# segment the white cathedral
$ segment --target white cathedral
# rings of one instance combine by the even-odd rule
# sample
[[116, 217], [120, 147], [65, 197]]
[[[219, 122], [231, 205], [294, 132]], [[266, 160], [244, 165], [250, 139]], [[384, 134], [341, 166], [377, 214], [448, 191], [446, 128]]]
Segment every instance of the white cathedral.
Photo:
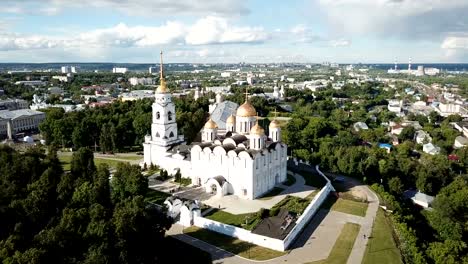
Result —
[[162, 52], [161, 54], [160, 85], [157, 89], [155, 95], [155, 101], [152, 106], [152, 118], [151, 135], [147, 135], [143, 144], [144, 150], [144, 161], [146, 165], [155, 164], [172, 173], [180, 169], [183, 178], [191, 178], [193, 186], [203, 186], [207, 192], [222, 196], [232, 194], [244, 199], [254, 199], [261, 196], [270, 190], [276, 185], [286, 180], [287, 174], [287, 145], [281, 142], [281, 130], [277, 121], [273, 120], [269, 126], [269, 136], [267, 137], [264, 130], [258, 123], [255, 109], [247, 100], [237, 110], [235, 115], [229, 116], [226, 121], [226, 129], [218, 130], [218, 125], [210, 118], [201, 132], [202, 142], [185, 145], [183, 134], [178, 136], [175, 106], [171, 99], [172, 95], [168, 92], [163, 74]]

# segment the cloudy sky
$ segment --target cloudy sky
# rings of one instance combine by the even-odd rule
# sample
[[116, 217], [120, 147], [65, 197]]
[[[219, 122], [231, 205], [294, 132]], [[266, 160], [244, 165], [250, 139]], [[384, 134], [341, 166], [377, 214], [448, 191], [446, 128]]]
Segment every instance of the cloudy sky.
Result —
[[414, 62], [468, 62], [468, 0], [277, 0], [83, 0], [1, 0], [0, 17], [0, 62], [123, 62], [148, 63], [156, 61], [160, 50], [164, 50], [167, 62], [316, 62], [327, 61], [345, 63], [392, 62], [396, 60], [405, 64], [410, 56]]

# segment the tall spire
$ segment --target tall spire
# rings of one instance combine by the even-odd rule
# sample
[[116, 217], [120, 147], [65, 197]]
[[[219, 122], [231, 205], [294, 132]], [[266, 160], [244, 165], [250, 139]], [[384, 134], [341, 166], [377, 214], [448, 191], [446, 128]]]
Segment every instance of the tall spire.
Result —
[[160, 54], [160, 79], [161, 79], [165, 78], [163, 76], [163, 56], [162, 58], [163, 53], [161, 49]]
[[162, 58], [163, 53], [161, 50], [160, 55], [160, 86], [157, 88], [156, 92], [159, 93], [166, 93], [167, 91], [166, 83], [164, 78], [163, 69], [163, 56]]

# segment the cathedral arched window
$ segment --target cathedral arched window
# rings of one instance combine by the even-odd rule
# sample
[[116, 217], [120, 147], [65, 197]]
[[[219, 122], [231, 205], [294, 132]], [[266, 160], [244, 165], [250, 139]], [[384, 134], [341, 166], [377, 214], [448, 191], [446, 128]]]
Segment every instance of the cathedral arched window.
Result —
[[155, 136], [155, 137], [159, 138], [160, 136], [161, 135], [157, 132]]
[[169, 111], [168, 114], [168, 120], [171, 121], [172, 119], [172, 112]]
[[156, 112], [156, 119], [160, 119], [160, 112]]
[[171, 131], [169, 135], [170, 138], [174, 137], [174, 133]]

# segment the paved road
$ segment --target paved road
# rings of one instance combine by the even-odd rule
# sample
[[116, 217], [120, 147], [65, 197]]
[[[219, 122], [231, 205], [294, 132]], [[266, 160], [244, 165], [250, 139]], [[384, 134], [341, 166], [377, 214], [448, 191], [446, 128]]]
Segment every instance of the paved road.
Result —
[[320, 210], [299, 236], [291, 247], [291, 250], [285, 255], [272, 260], [262, 261], [253, 261], [238, 256], [212, 245], [182, 233], [183, 227], [175, 223], [166, 234], [197, 247], [210, 253], [214, 263], [235, 264], [244, 264], [261, 262], [267, 264], [292, 263], [303, 263], [326, 259], [330, 253], [345, 223], [349, 222], [360, 224], [361, 227], [350, 255], [347, 262], [349, 264], [356, 264], [361, 263], [364, 255], [368, 239], [364, 239], [364, 234], [368, 237], [371, 233], [374, 220], [378, 207], [378, 198], [367, 186], [363, 185], [351, 178], [344, 177], [355, 185], [360, 189], [367, 194], [369, 205], [365, 217], [361, 217], [334, 211]]
[[[371, 235], [374, 222], [375, 218], [379, 205], [379, 201], [376, 195], [369, 187], [365, 185], [361, 185], [354, 179], [347, 177], [345, 178], [349, 181], [354, 181], [362, 191], [366, 193], [368, 202], [369, 202], [367, 210], [366, 215], [361, 223], [361, 227], [359, 233], [357, 237], [350, 255], [348, 259], [347, 264], [358, 264], [362, 263], [367, 244]], [[366, 238], [363, 238], [365, 234]]]

